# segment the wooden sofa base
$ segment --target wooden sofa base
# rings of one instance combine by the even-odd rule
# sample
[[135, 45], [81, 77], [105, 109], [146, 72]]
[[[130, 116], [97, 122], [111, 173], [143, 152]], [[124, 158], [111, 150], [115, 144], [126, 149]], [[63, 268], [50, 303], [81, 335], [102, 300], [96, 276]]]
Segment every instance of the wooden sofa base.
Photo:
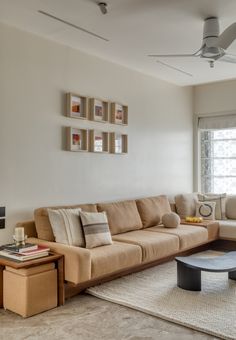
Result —
[[236, 251], [236, 242], [235, 240], [223, 239], [217, 239], [213, 244], [212, 250], [213, 249], [221, 251]]
[[210, 242], [204, 243], [194, 248], [188, 249], [181, 252], [177, 252], [169, 256], [153, 261], [146, 263], [139, 264], [110, 274], [86, 281], [77, 285], [69, 282], [65, 283], [65, 298], [67, 299], [76, 295], [82, 292], [86, 289], [90, 287], [104, 283], [126, 275], [137, 272], [166, 262], [172, 261], [177, 256], [185, 256], [189, 255], [209, 249], [215, 249], [214, 243], [217, 241], [211, 240]]

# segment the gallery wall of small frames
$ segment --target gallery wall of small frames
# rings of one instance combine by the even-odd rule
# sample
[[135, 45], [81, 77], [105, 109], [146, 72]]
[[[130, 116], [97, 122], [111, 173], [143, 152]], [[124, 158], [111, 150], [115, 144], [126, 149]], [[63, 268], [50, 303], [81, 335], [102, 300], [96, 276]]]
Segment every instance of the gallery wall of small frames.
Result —
[[78, 119], [92, 121], [98, 123], [98, 129], [91, 129], [76, 127], [66, 127], [67, 151], [82, 152], [109, 153], [116, 154], [128, 154], [128, 135], [116, 131], [112, 132], [104, 131], [105, 129], [100, 128], [103, 122], [104, 126], [108, 124], [123, 126], [128, 126], [128, 106], [119, 103], [111, 102], [101, 99], [95, 98], [91, 98], [73, 93], [66, 93], [66, 116]]

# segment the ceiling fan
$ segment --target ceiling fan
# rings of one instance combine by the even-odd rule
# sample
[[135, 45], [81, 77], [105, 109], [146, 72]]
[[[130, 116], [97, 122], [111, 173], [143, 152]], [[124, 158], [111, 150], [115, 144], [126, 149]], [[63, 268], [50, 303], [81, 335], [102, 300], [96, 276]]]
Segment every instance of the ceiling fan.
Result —
[[[213, 68], [216, 61], [219, 61], [231, 63], [236, 63], [236, 55], [231, 54], [227, 53], [227, 49], [232, 43], [236, 38], [236, 23], [233, 23], [220, 34], [219, 33], [219, 21], [217, 17], [210, 17], [204, 20], [203, 39], [202, 44], [199, 50], [194, 53], [190, 54], [154, 54], [148, 55], [149, 57], [162, 58], [177, 57], [181, 58], [198, 57], [209, 62], [210, 67]], [[188, 75], [192, 75], [184, 71], [173, 67], [167, 64], [160, 61], [156, 61], [168, 67], [173, 68]]]

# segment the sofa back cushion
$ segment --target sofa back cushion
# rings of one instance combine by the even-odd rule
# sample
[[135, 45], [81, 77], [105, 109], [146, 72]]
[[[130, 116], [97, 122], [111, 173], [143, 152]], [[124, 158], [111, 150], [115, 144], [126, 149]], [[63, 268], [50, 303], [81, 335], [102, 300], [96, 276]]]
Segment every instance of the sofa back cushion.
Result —
[[170, 202], [171, 211], [177, 213], [176, 206], [176, 204], [172, 202]]
[[196, 212], [196, 204], [198, 201], [198, 197], [197, 193], [188, 193], [186, 194], [180, 194], [175, 196], [176, 211], [181, 218], [185, 218], [187, 216], [195, 216]]
[[142, 223], [136, 204], [135, 200], [129, 200], [127, 201], [116, 202], [110, 203], [103, 203], [97, 204], [97, 208], [99, 212], [106, 211], [108, 220], [110, 230], [112, 235], [123, 233], [129, 231], [140, 229], [142, 228]]
[[155, 226], [161, 223], [161, 219], [164, 214], [172, 212], [171, 211], [171, 207], [168, 199], [167, 196], [163, 195], [159, 195], [159, 196], [140, 199], [136, 200], [137, 207], [142, 221], [143, 227], [144, 228]]
[[80, 204], [82, 205], [63, 206], [59, 206], [47, 207], [39, 208], [34, 211], [35, 224], [38, 238], [44, 240], [51, 241], [55, 241], [51, 225], [49, 220], [48, 211], [49, 208], [54, 210], [61, 209], [70, 209], [81, 208], [82, 211], [93, 212], [97, 212], [97, 208], [95, 204]]
[[232, 196], [227, 196], [226, 205], [226, 218], [231, 219], [236, 219], [236, 195]]

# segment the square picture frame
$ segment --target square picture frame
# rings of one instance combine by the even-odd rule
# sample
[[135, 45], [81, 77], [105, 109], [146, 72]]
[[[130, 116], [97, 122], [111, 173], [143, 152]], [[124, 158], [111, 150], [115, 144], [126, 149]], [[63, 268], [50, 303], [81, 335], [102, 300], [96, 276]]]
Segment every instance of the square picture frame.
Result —
[[128, 152], [128, 135], [114, 132], [111, 132], [110, 135], [110, 152], [114, 154], [127, 154]]
[[68, 117], [80, 119], [88, 119], [88, 101], [87, 97], [72, 93], [67, 93], [66, 98], [67, 96], [67, 109], [66, 114]]
[[84, 151], [88, 151], [88, 130], [86, 129], [77, 128], [73, 127], [68, 127], [66, 128], [67, 134], [67, 150], [70, 151], [79, 152]]
[[100, 99], [94, 98], [90, 98], [89, 101], [89, 119], [96, 122], [100, 122], [104, 123], [108, 122], [109, 111], [109, 107], [108, 102]]
[[89, 143], [90, 145], [89, 150], [90, 152], [101, 153], [108, 153], [109, 151], [109, 133], [107, 132], [102, 131], [98, 130], [90, 130], [89, 133]]
[[113, 124], [124, 125], [128, 125], [128, 107], [129, 106], [118, 103], [111, 103], [111, 123]]

